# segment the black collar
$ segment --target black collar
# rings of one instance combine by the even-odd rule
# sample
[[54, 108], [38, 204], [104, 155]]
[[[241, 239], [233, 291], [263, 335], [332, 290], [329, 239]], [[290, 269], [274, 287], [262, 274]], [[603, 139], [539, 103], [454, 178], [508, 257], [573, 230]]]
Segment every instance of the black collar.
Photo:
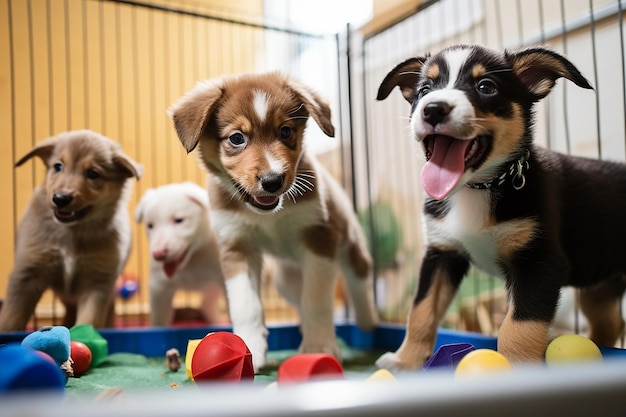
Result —
[[508, 168], [488, 182], [480, 183], [468, 183], [467, 186], [474, 189], [489, 189], [502, 186], [510, 177], [511, 183], [515, 190], [519, 190], [525, 186], [525, 177], [523, 173], [524, 170], [528, 170], [530, 167], [528, 160], [530, 156], [530, 151], [526, 148], [524, 155], [512, 163]]

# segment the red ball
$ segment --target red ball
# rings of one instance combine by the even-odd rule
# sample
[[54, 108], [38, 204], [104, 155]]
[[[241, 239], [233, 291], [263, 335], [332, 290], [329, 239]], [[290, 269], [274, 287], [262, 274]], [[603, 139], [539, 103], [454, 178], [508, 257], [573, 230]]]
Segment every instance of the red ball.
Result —
[[282, 363], [278, 370], [277, 379], [278, 383], [293, 382], [299, 382], [320, 379], [343, 379], [343, 370], [341, 365], [333, 356], [326, 354], [298, 354], [287, 359]]
[[88, 346], [81, 342], [77, 341], [70, 341], [70, 357], [72, 358], [73, 362], [72, 366], [75, 376], [79, 376], [85, 373], [89, 368], [91, 364], [92, 360], [92, 353]]
[[243, 340], [238, 336], [229, 332], [215, 332], [207, 335], [201, 340], [193, 353], [191, 365], [192, 374], [195, 381], [233, 381], [254, 380], [254, 370], [252, 360], [252, 354]]

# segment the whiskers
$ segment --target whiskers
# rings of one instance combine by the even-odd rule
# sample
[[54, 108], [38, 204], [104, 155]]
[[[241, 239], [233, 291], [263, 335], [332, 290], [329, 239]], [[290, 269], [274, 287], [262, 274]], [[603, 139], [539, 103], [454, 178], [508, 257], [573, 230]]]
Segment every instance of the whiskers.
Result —
[[314, 190], [316, 177], [315, 176], [315, 172], [311, 170], [305, 171], [299, 171], [296, 175], [292, 184], [286, 192], [287, 195], [292, 201], [295, 204], [298, 197], [302, 196], [308, 192], [312, 192]]

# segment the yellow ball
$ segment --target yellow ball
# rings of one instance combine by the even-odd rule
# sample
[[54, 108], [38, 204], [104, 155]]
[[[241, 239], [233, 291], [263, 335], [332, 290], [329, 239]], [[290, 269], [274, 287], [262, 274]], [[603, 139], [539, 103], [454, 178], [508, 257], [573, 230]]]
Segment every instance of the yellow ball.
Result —
[[547, 364], [552, 365], [571, 362], [590, 361], [602, 361], [602, 355], [600, 350], [594, 342], [583, 336], [575, 334], [560, 335], [551, 342], [550, 342], [546, 350], [545, 358]]
[[455, 370], [455, 376], [467, 376], [482, 375], [511, 370], [512, 367], [509, 361], [499, 352], [489, 349], [477, 349], [466, 354], [459, 362]]
[[366, 379], [366, 382], [377, 381], [396, 381], [396, 379], [393, 375], [392, 373], [385, 369], [379, 369], [371, 375]]

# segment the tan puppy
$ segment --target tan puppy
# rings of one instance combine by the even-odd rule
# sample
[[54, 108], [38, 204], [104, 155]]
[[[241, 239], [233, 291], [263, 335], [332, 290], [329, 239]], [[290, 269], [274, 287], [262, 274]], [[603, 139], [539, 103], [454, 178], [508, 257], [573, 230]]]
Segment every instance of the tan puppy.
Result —
[[97, 133], [85, 130], [64, 133], [44, 140], [15, 164], [19, 166], [34, 156], [40, 157], [48, 169], [43, 185], [35, 189], [30, 203], [19, 225], [16, 246], [14, 268], [9, 277], [6, 299], [0, 313], [0, 331], [24, 330], [43, 292], [51, 287], [66, 307], [65, 325], [86, 324], [102, 327], [111, 324], [115, 281], [125, 265], [131, 245], [131, 234], [127, 203], [132, 185], [128, 178], [141, 177], [142, 167], [122, 152], [119, 144]]
[[156, 326], [172, 324], [174, 312], [172, 306], [173, 297], [178, 290], [198, 291], [203, 294], [202, 312], [205, 320], [211, 323], [219, 322], [219, 302], [223, 294], [223, 277], [219, 257], [217, 242], [210, 224], [208, 195], [205, 189], [192, 182], [170, 183], [146, 190], [135, 211], [135, 220], [145, 224], [150, 247], [150, 308], [151, 325]]
[[234, 331], [242, 337], [252, 352], [256, 370], [266, 364], [267, 334], [259, 292], [263, 253], [273, 255], [278, 261], [275, 280], [282, 295], [300, 310], [303, 339], [300, 352], [322, 352], [341, 357], [335, 338], [333, 318], [335, 281], [340, 268], [347, 280], [358, 324], [365, 329], [372, 329], [377, 322], [370, 271], [371, 260], [366, 248], [364, 236], [345, 193], [332, 177], [304, 148], [303, 137], [307, 121], [310, 115], [328, 136], [334, 135], [329, 106], [315, 92], [277, 73], [257, 75], [230, 76], [202, 82], [175, 103], [170, 110], [179, 137], [188, 153], [199, 146], [202, 160], [209, 171], [209, 189], [214, 227], [220, 243], [229, 309]]

